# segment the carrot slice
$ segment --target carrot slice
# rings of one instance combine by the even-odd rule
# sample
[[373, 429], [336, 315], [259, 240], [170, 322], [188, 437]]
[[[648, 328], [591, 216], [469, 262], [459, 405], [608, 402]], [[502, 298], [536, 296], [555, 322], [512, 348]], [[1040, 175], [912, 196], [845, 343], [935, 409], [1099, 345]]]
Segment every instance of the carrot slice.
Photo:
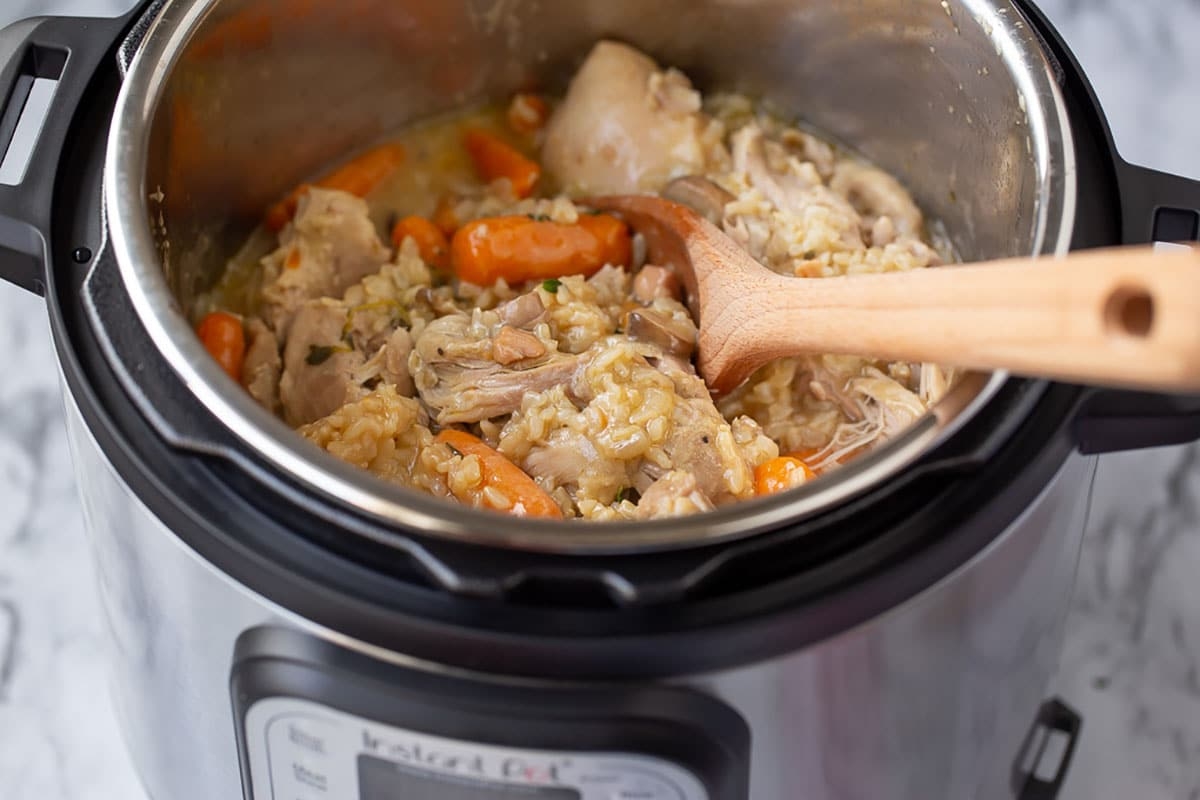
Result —
[[[400, 166], [405, 158], [405, 151], [402, 145], [392, 143], [377, 147], [364, 153], [317, 181], [315, 185], [321, 188], [342, 190], [363, 197], [367, 195]], [[269, 230], [277, 232], [293, 219], [300, 199], [310, 190], [312, 184], [304, 183], [297, 187], [283, 199], [267, 210], [264, 223]]]
[[529, 93], [518, 93], [513, 98], [507, 110], [506, 118], [510, 128], [521, 135], [532, 135], [544, 127], [548, 117], [549, 108], [545, 100], [540, 95]]
[[432, 216], [433, 223], [448, 237], [452, 236], [461, 224], [458, 218], [456, 208], [459, 201], [453, 196], [444, 194], [438, 201]]
[[[501, 453], [471, 434], [453, 429], [442, 430], [434, 440], [446, 444], [462, 455], [475, 456], [479, 459], [483, 485], [478, 491], [456, 493], [456, 499], [466, 504], [502, 511], [518, 516], [553, 518], [562, 518], [562, 511], [552, 498], [527, 474]], [[494, 498], [498, 494], [504, 502], [497, 502]]]
[[414, 238], [422, 259], [429, 265], [443, 270], [449, 264], [449, 244], [445, 235], [439, 227], [424, 217], [410, 216], [397, 221], [391, 232], [391, 239], [395, 247], [399, 248], [406, 238]]
[[631, 231], [624, 222], [611, 215], [580, 215], [576, 224], [558, 223], [521, 216], [509, 216], [480, 219], [467, 224], [456, 232], [451, 243], [451, 260], [455, 273], [462, 280], [486, 287], [502, 277], [510, 283], [555, 278], [570, 275], [591, 275], [607, 264], [626, 266], [630, 263], [632, 248]]
[[223, 312], [214, 312], [205, 316], [197, 327], [197, 333], [207, 351], [234, 380], [240, 382], [246, 346], [242, 322], [236, 316]]
[[815, 473], [804, 462], [797, 458], [789, 456], [781, 456], [770, 460], [758, 466], [755, 470], [755, 483], [756, 495], [761, 496], [771, 494], [798, 486], [815, 477]]
[[476, 128], [466, 132], [464, 142], [467, 150], [481, 179], [490, 183], [502, 177], [510, 180], [515, 195], [519, 198], [529, 197], [540, 177], [541, 169], [539, 165], [490, 132]]

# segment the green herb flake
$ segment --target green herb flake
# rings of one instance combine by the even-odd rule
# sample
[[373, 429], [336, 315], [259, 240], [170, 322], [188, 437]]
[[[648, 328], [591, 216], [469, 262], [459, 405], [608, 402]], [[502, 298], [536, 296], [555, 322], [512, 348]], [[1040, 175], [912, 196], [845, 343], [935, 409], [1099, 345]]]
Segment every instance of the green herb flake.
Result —
[[323, 363], [331, 357], [334, 353], [341, 349], [335, 346], [322, 346], [312, 345], [305, 360], [308, 365], [313, 366], [317, 366]]
[[542, 288], [546, 291], [552, 294], [557, 294], [558, 290], [561, 285], [561, 281], [558, 279], [549, 279], [542, 282]]
[[544, 214], [529, 214], [528, 217], [532, 220], [539, 222], [547, 222], [551, 221], [551, 216]]

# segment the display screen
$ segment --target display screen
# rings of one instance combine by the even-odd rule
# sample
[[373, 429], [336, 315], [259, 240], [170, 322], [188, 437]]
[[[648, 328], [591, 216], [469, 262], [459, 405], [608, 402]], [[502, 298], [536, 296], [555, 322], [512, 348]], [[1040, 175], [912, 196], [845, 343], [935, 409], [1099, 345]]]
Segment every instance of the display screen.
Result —
[[578, 790], [566, 787], [532, 786], [500, 783], [428, 771], [366, 755], [358, 755], [359, 800], [582, 800]]

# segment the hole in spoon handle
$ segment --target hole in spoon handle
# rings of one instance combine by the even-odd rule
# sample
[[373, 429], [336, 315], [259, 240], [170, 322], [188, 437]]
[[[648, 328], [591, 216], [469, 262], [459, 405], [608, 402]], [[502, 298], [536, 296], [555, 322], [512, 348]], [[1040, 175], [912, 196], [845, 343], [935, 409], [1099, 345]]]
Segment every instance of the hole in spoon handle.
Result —
[[1155, 305], [1154, 298], [1148, 290], [1140, 286], [1122, 285], [1113, 290], [1105, 303], [1104, 312], [1105, 328], [1110, 333], [1135, 338], [1147, 338], [1153, 329], [1155, 318]]

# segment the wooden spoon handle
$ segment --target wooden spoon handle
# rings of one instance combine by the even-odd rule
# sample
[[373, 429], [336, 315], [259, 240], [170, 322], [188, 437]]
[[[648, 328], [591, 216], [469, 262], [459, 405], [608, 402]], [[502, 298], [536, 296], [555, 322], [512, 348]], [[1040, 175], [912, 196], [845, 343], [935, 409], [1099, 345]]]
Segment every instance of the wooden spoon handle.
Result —
[[897, 273], [803, 280], [771, 276], [746, 292], [753, 296], [719, 310], [717, 317], [739, 316], [738, 320], [712, 320], [727, 330], [741, 330], [736, 338], [758, 342], [750, 359], [759, 362], [767, 351], [779, 355], [812, 352], [868, 354], [882, 359], [937, 363], [975, 369], [1004, 369], [1019, 374], [1088, 383], [1186, 392], [1200, 390], [1200, 251], [1155, 252], [1150, 246], [1073, 253], [1061, 259], [1016, 259]]

